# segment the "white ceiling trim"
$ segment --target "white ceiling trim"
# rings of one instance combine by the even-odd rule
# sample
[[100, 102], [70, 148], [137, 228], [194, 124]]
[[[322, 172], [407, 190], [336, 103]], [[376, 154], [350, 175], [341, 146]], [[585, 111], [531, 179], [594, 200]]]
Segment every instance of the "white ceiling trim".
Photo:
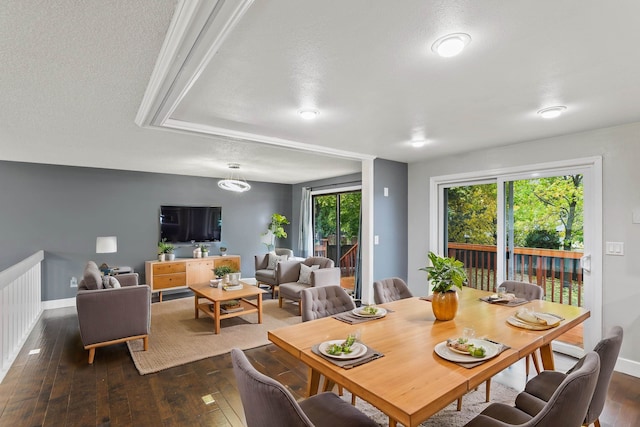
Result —
[[254, 0], [220, 0], [213, 2], [205, 0], [182, 0], [177, 7], [146, 90], [135, 121], [140, 126], [145, 127], [150, 126], [163, 127], [215, 55], [224, 41], [251, 5]]
[[318, 153], [353, 160], [372, 160], [376, 158], [375, 156], [310, 144], [303, 143], [295, 141], [238, 131], [191, 122], [174, 119], [167, 119], [163, 124], [162, 128], [167, 128], [216, 136], [262, 143], [302, 151]]
[[193, 1], [183, 0], [178, 6], [163, 45], [135, 121], [138, 126], [192, 132], [213, 136], [257, 142], [300, 151], [311, 152], [353, 160], [375, 159], [375, 156], [283, 139], [180, 120], [170, 118], [217, 52], [224, 41], [252, 4], [254, 0], [220, 0], [214, 3], [203, 0]]

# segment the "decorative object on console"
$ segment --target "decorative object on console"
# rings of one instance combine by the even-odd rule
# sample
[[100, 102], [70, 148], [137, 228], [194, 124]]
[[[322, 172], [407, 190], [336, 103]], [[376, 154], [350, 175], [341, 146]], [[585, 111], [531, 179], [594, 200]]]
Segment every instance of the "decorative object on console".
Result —
[[433, 292], [432, 307], [434, 315], [438, 320], [451, 320], [455, 317], [458, 306], [458, 295], [453, 286], [462, 289], [463, 284], [466, 284], [468, 280], [464, 265], [461, 261], [448, 257], [441, 257], [430, 251], [428, 255], [432, 265], [418, 269], [426, 272], [433, 287]]
[[219, 247], [220, 255], [222, 256], [226, 256], [227, 254], [227, 248], [226, 244], [221, 244]]
[[244, 192], [249, 191], [251, 187], [244, 178], [241, 177], [238, 171], [240, 167], [239, 163], [229, 163], [228, 165], [230, 172], [227, 178], [218, 181], [218, 185], [221, 189], [234, 192]]
[[[117, 253], [117, 236], [105, 236], [103, 237], [96, 237], [96, 253]], [[110, 268], [106, 263], [102, 263], [100, 267], [101, 273], [108, 275]]]
[[166, 242], [166, 238], [163, 238], [158, 244], [158, 260], [163, 261], [167, 260], [170, 261], [175, 258], [175, 254], [173, 253], [175, 248], [172, 244]]
[[210, 256], [209, 255], [209, 245], [205, 244], [201, 244], [200, 247], [201, 253], [202, 258]]

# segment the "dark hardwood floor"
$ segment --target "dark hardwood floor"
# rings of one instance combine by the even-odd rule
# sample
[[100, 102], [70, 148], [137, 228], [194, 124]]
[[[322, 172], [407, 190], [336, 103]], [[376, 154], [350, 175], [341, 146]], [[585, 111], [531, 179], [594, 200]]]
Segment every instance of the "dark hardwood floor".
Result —
[[[87, 352], [82, 347], [79, 335], [75, 307], [45, 311], [0, 387], [0, 426], [196, 426], [243, 426], [244, 416], [241, 402], [236, 388], [229, 354], [207, 359], [154, 374], [140, 376], [134, 366], [125, 343], [97, 349], [95, 364], [87, 365]], [[609, 393], [609, 397], [601, 421], [602, 426], [640, 426], [640, 379], [615, 372]], [[269, 345], [247, 351], [248, 356], [259, 370], [287, 385], [297, 398], [303, 397], [307, 371], [305, 367], [274, 346]], [[524, 386], [524, 363], [520, 362], [496, 376], [495, 380], [517, 388]], [[560, 368], [571, 366], [573, 360], [559, 356], [557, 360]], [[207, 405], [202, 398], [209, 394], [214, 401]], [[41, 350], [38, 354], [28, 355], [34, 349]]]

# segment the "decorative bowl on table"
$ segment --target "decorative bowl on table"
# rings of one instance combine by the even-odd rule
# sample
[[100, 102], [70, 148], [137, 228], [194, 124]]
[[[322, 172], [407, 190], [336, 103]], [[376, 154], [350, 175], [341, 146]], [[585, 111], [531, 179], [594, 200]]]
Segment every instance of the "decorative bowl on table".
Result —
[[216, 288], [218, 287], [221, 281], [221, 279], [211, 279], [210, 282], [210, 286]]

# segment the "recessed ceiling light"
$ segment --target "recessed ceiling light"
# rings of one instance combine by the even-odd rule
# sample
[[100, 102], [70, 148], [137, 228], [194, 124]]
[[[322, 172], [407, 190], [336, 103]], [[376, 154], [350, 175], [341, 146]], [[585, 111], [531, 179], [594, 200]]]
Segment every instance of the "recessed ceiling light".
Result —
[[423, 147], [426, 143], [426, 141], [422, 139], [423, 140], [413, 140], [411, 141], [411, 145], [416, 148], [418, 148]]
[[567, 107], [563, 106], [552, 106], [554, 107], [550, 107], [542, 109], [537, 112], [540, 116], [546, 119], [555, 118], [561, 115]]
[[431, 47], [432, 51], [443, 57], [452, 57], [457, 55], [471, 42], [471, 38], [468, 34], [462, 33], [454, 33], [441, 37], [434, 42]]
[[301, 110], [297, 113], [304, 119], [307, 120], [311, 120], [316, 118], [319, 114], [320, 113], [316, 110]]

